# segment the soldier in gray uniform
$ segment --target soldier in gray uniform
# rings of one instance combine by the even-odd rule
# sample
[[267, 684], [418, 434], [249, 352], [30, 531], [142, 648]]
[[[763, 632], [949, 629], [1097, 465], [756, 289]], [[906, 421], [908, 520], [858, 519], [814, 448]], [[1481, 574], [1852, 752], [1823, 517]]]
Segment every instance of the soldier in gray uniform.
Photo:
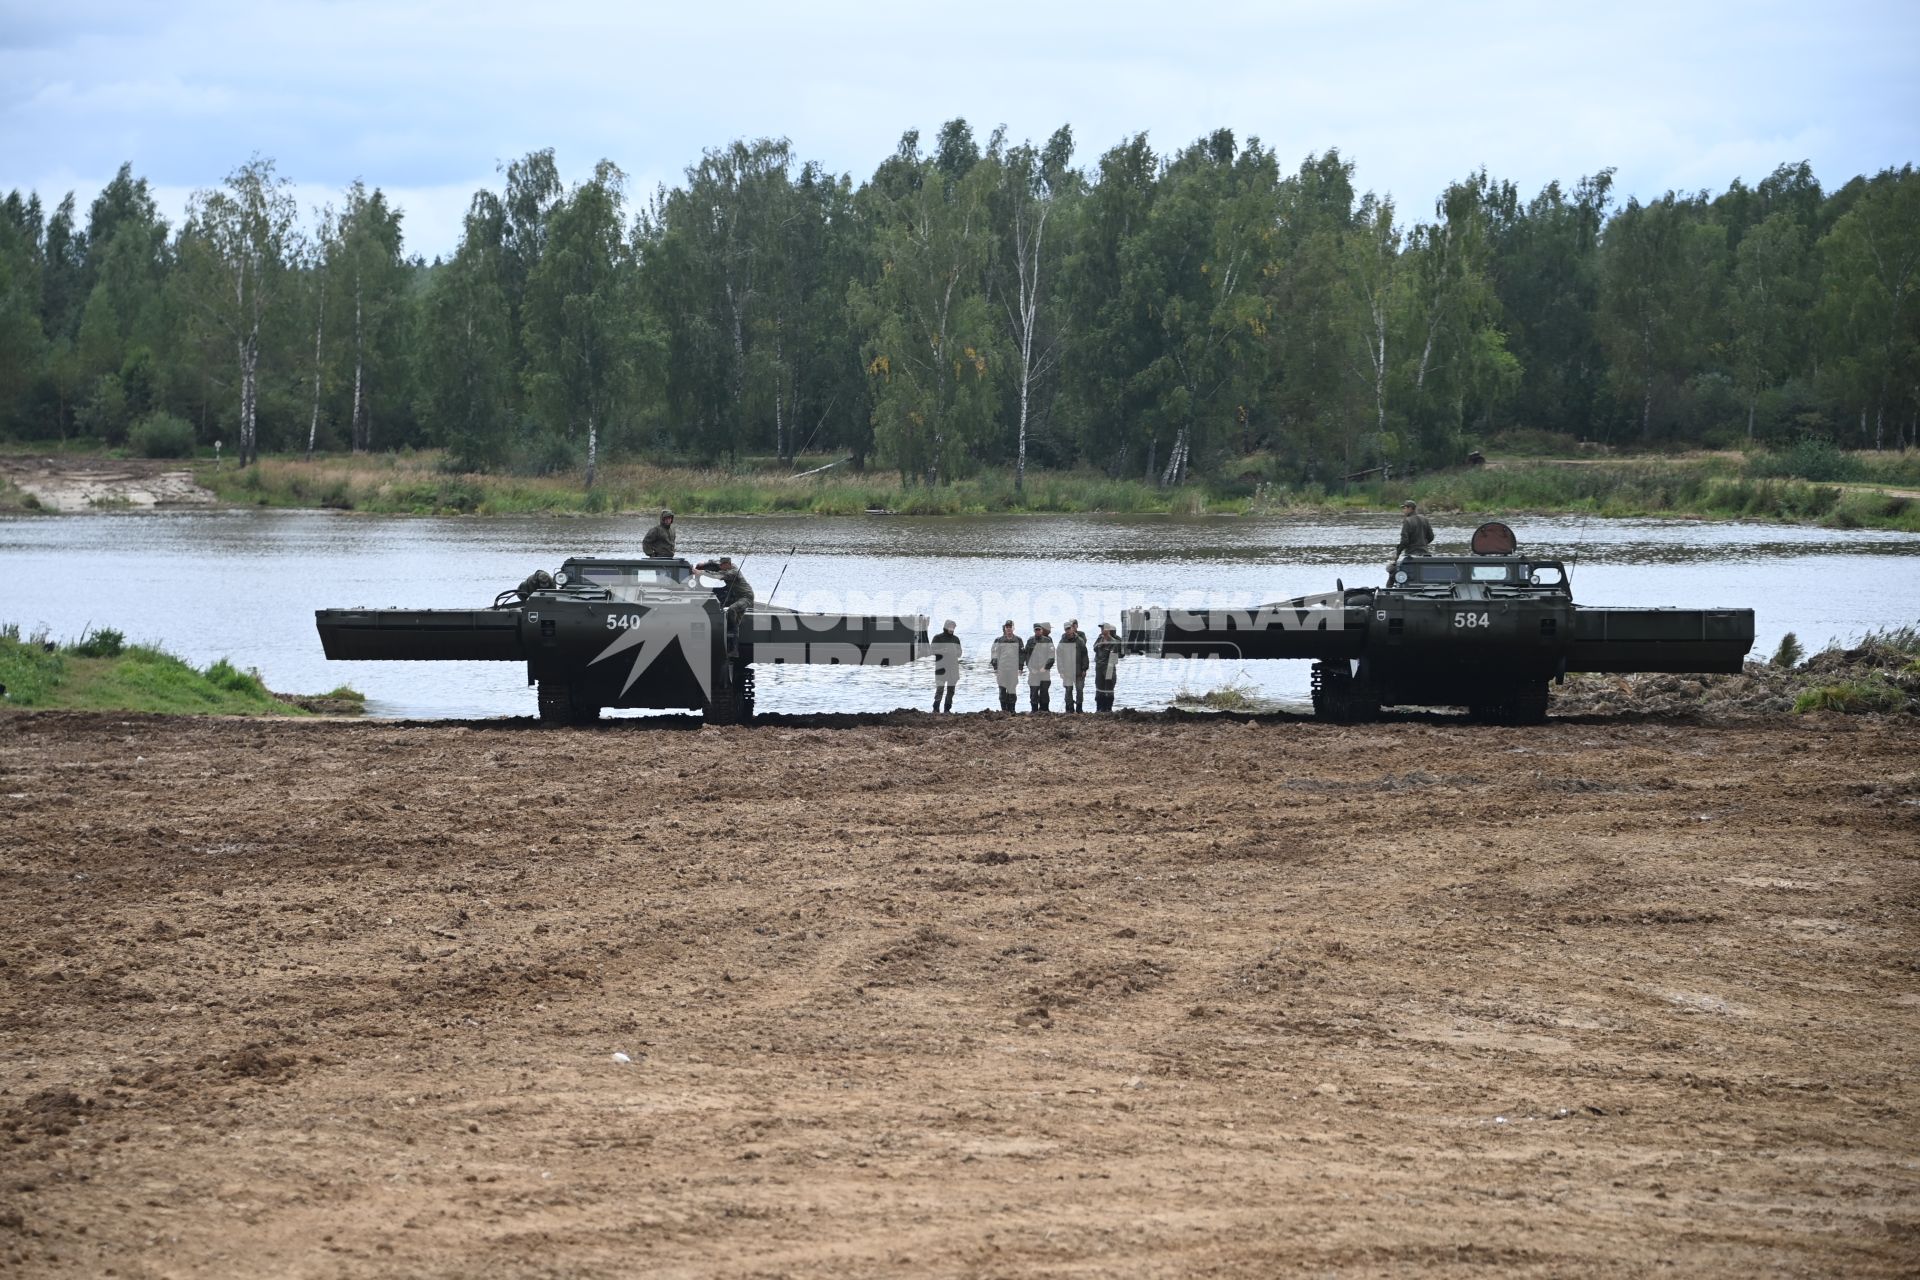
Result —
[[1089, 666], [1087, 639], [1078, 627], [1077, 620], [1069, 620], [1065, 625], [1062, 637], [1058, 643], [1057, 668], [1061, 678], [1063, 693], [1063, 710], [1067, 713], [1080, 713], [1084, 711], [1084, 686]]
[[1003, 623], [1002, 632], [991, 644], [990, 659], [994, 670], [1000, 698], [1000, 710], [1010, 713], [1017, 711], [1017, 690], [1023, 659], [1023, 647], [1015, 631], [1015, 623], [1010, 619]]
[[676, 553], [676, 536], [673, 528], [675, 517], [671, 510], [663, 509], [659, 516], [659, 523], [648, 531], [643, 539], [642, 548], [644, 556], [651, 558], [673, 558]]
[[754, 601], [754, 591], [729, 556], [722, 556], [718, 560], [701, 562], [695, 566], [696, 573], [708, 573], [719, 578], [725, 587], [722, 599], [729, 629], [737, 629], [741, 617]]
[[934, 678], [933, 711], [951, 713], [959, 674], [962, 651], [962, 644], [955, 630], [957, 623], [953, 620], [947, 620], [942, 631], [931, 640], [934, 657]]
[[1034, 623], [1034, 633], [1023, 646], [1022, 655], [1029, 685], [1030, 711], [1034, 713], [1047, 713], [1051, 711], [1050, 703], [1052, 671], [1056, 663], [1056, 648], [1051, 636], [1050, 623]]
[[1100, 623], [1098, 636], [1093, 645], [1093, 655], [1097, 713], [1109, 713], [1113, 711], [1119, 659], [1122, 655], [1122, 643], [1112, 623]]
[[1419, 513], [1417, 504], [1411, 498], [1402, 503], [1403, 517], [1399, 542], [1390, 569], [1407, 556], [1425, 556], [1430, 554], [1434, 537], [1432, 526], [1425, 516]]

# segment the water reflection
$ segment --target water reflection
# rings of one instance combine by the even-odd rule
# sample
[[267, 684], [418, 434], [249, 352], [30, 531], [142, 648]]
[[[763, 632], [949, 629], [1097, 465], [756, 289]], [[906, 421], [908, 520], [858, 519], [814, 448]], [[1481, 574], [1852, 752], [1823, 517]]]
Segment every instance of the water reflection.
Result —
[[[494, 519], [367, 517], [335, 513], [230, 511], [0, 518], [0, 619], [71, 638], [90, 625], [110, 625], [203, 664], [224, 655], [259, 669], [273, 687], [312, 692], [347, 681], [368, 693], [375, 714], [422, 716], [529, 714], [533, 705], [520, 664], [327, 664], [312, 627], [312, 609], [333, 605], [470, 607], [569, 554], [632, 554], [648, 521], [635, 517]], [[1271, 517], [687, 518], [680, 529], [683, 553], [735, 555], [765, 600], [785, 571], [775, 602], [805, 608], [906, 608], [960, 620], [969, 660], [956, 708], [984, 709], [995, 701], [983, 658], [1001, 619], [1078, 618], [1087, 630], [1137, 602], [1247, 604], [1379, 579], [1397, 532], [1397, 516]], [[1757, 649], [1768, 652], [1789, 629], [1811, 645], [1920, 618], [1920, 535], [1692, 521], [1509, 517], [1528, 552], [1557, 553], [1574, 563], [1575, 599], [1597, 604], [1753, 606], [1759, 615]], [[783, 668], [762, 671], [760, 702], [767, 711], [870, 710], [920, 705], [931, 675], [918, 667], [889, 671]], [[1154, 663], [1129, 659], [1122, 670], [1121, 706], [1161, 706], [1177, 694], [1242, 679], [1271, 698], [1305, 700], [1306, 664]], [[1441, 545], [1462, 544], [1476, 520], [1436, 518]]]

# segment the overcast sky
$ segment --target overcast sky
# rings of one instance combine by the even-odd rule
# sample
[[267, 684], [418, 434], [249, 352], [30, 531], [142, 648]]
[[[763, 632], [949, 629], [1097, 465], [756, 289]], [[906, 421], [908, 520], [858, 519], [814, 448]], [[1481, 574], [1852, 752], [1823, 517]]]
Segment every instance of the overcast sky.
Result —
[[1286, 166], [1334, 145], [1356, 163], [1360, 186], [1393, 192], [1406, 216], [1424, 215], [1445, 183], [1482, 165], [1528, 190], [1614, 165], [1622, 196], [1758, 181], [1782, 161], [1809, 159], [1825, 185], [1920, 158], [1920, 0], [1532, 3], [1509, 0], [1277, 3], [905, 3], [495, 3], [491, 0], [0, 0], [0, 189], [37, 189], [49, 205], [71, 188], [82, 210], [123, 160], [153, 184], [169, 217], [254, 152], [273, 158], [310, 207], [360, 177], [405, 208], [408, 249], [430, 256], [451, 250], [472, 191], [497, 184], [501, 164], [549, 145], [572, 181], [605, 156], [630, 174], [635, 199], [679, 178], [703, 149], [738, 137], [787, 136], [800, 156], [863, 179], [913, 126], [930, 140], [944, 120], [964, 115], [983, 140], [995, 125], [1037, 141], [1070, 122], [1085, 167], [1122, 137], [1144, 130], [1164, 152], [1223, 125], [1275, 147]]

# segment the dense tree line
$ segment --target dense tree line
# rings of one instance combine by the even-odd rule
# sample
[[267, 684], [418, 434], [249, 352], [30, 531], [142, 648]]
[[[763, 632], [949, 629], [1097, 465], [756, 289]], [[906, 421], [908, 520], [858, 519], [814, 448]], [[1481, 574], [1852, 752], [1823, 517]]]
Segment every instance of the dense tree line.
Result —
[[1285, 171], [1273, 151], [1225, 130], [1163, 155], [1139, 134], [1078, 167], [1070, 129], [1033, 145], [954, 120], [928, 146], [912, 131], [862, 184], [796, 159], [785, 140], [742, 141], [707, 152], [679, 184], [630, 210], [624, 175], [607, 161], [569, 190], [548, 150], [507, 165], [500, 189], [477, 192], [450, 259], [407, 257], [401, 209], [360, 183], [304, 218], [271, 161], [257, 158], [194, 198], [177, 229], [161, 218], [146, 182], [124, 166], [86, 210], [13, 192], [0, 207], [0, 428], [18, 438], [88, 435], [118, 443], [159, 417], [204, 444], [219, 439], [236, 451], [444, 446], [463, 466], [582, 471], [588, 484], [608, 452], [703, 460], [837, 451], [933, 484], [987, 465], [1089, 466], [1176, 484], [1194, 471], [1257, 466], [1276, 479], [1328, 479], [1383, 463], [1444, 462], [1499, 434], [1537, 429], [1625, 445], [1769, 443], [1814, 435], [1848, 447], [1913, 445], [1920, 402], [1920, 178], [1909, 165], [1825, 191], [1805, 163], [1783, 165], [1755, 185], [1615, 204], [1610, 170], [1531, 196], [1478, 171], [1414, 214], [1354, 185], [1352, 164], [1333, 150]]

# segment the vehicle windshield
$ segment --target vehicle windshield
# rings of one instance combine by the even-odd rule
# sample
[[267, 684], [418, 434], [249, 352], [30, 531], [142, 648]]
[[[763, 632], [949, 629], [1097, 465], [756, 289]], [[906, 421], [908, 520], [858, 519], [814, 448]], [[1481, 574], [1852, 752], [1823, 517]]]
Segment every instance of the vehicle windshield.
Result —
[[577, 574], [576, 584], [604, 588], [619, 599], [630, 599], [644, 589], [671, 586], [686, 582], [691, 571], [682, 566], [603, 565], [576, 565], [572, 568]]

